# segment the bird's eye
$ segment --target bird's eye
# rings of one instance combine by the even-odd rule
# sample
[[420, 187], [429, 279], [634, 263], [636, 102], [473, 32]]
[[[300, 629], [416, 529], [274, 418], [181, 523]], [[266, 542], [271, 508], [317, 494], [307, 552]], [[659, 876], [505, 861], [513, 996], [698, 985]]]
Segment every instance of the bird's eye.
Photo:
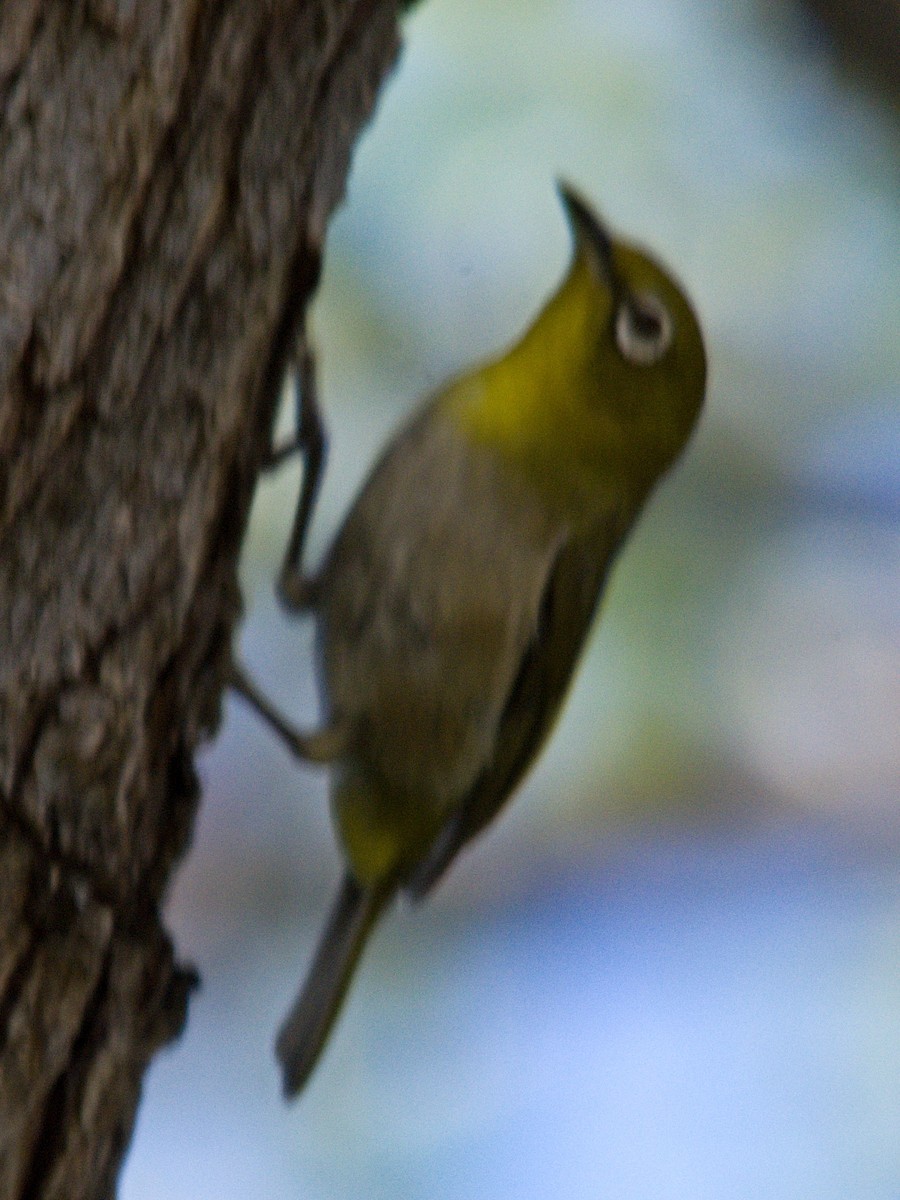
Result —
[[639, 293], [627, 298], [620, 306], [616, 314], [614, 330], [617, 347], [624, 358], [635, 365], [650, 366], [659, 361], [671, 344], [673, 333], [673, 324], [670, 314], [657, 297], [650, 293]]

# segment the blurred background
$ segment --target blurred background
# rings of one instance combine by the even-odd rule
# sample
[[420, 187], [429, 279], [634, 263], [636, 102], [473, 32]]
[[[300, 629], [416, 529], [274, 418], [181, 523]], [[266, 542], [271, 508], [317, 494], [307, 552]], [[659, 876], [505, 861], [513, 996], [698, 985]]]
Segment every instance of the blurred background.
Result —
[[[834, 5], [708, 0], [426, 0], [406, 18], [406, 48], [356, 156], [346, 202], [330, 229], [325, 277], [313, 318], [332, 453], [312, 546], [320, 554], [378, 449], [422, 393], [517, 335], [564, 271], [570, 246], [552, 180], [560, 174], [581, 188], [615, 227], [649, 243], [687, 284], [704, 322], [712, 371], [706, 414], [685, 459], [659, 489], [621, 558], [561, 726], [517, 800], [420, 909], [399, 908], [375, 937], [340, 1025], [308, 1092], [290, 1110], [281, 1103], [271, 1041], [305, 967], [338, 874], [323, 774], [298, 765], [237, 701], [201, 764], [205, 795], [194, 845], [171, 894], [168, 917], [181, 953], [203, 973], [184, 1037], [151, 1068], [121, 1191], [124, 1200], [540, 1198], [642, 1200], [896, 1198], [900, 1193], [900, 196], [896, 60], [884, 31], [862, 38], [822, 20]], [[307, 625], [282, 616], [271, 592], [298, 493], [299, 463], [261, 484], [243, 565], [247, 612], [240, 647], [254, 675], [299, 725], [316, 721]]]

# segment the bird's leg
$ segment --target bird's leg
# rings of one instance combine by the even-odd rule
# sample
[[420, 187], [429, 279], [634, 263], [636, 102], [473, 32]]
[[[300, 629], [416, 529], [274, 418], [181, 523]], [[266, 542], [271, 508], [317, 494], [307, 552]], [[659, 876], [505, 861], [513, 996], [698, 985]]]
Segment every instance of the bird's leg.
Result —
[[[295, 452], [302, 453], [304, 460], [303, 482], [292, 529], [277, 585], [277, 592], [283, 604], [292, 611], [300, 611], [312, 606], [316, 580], [303, 572], [302, 563], [305, 542], [325, 462], [326, 440], [316, 398], [314, 354], [301, 333], [295, 347], [293, 379], [296, 415], [294, 435], [280, 446], [270, 448], [263, 462], [263, 470], [274, 469]], [[341, 756], [349, 741], [347, 728], [337, 723], [330, 724], [321, 729], [307, 732], [294, 729], [271, 704], [241, 667], [232, 662], [228, 682], [278, 734], [297, 757], [313, 763], [327, 763]]]
[[327, 763], [341, 757], [348, 747], [349, 735], [347, 727], [340, 723], [329, 724], [318, 730], [305, 732], [294, 729], [271, 704], [239, 665], [231, 663], [228, 682], [279, 735], [297, 757], [312, 763]]
[[300, 452], [304, 459], [303, 481], [292, 529], [276, 587], [279, 598], [284, 606], [295, 613], [311, 607], [314, 596], [315, 580], [303, 571], [303, 557], [306, 539], [325, 464], [327, 443], [316, 395], [314, 354], [302, 336], [298, 341], [293, 374], [293, 382], [296, 414], [295, 433], [283, 446], [271, 448], [264, 464], [265, 469], [277, 466], [293, 453]]

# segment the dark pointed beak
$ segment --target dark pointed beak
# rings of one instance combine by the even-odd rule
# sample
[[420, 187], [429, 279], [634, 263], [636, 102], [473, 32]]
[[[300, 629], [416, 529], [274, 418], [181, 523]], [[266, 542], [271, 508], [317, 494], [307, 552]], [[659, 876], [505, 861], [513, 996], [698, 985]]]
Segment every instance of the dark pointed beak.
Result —
[[557, 180], [557, 188], [572, 230], [576, 248], [585, 252], [596, 269], [599, 278], [605, 282], [615, 297], [625, 292], [614, 266], [612, 241], [606, 229], [579, 193], [563, 180]]

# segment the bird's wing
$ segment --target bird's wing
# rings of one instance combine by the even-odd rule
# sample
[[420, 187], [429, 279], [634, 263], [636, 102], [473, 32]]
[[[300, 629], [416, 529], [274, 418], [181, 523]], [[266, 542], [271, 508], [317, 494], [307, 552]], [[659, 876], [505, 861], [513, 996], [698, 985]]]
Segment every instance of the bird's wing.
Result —
[[407, 885], [411, 895], [421, 896], [436, 883], [460, 849], [489, 823], [510, 796], [547, 738], [558, 714], [598, 602], [615, 548], [611, 538], [609, 548], [568, 543], [561, 549], [545, 586], [536, 636], [527, 647], [499, 723], [493, 758], [462, 802], [452, 819], [445, 825], [425, 860]]

